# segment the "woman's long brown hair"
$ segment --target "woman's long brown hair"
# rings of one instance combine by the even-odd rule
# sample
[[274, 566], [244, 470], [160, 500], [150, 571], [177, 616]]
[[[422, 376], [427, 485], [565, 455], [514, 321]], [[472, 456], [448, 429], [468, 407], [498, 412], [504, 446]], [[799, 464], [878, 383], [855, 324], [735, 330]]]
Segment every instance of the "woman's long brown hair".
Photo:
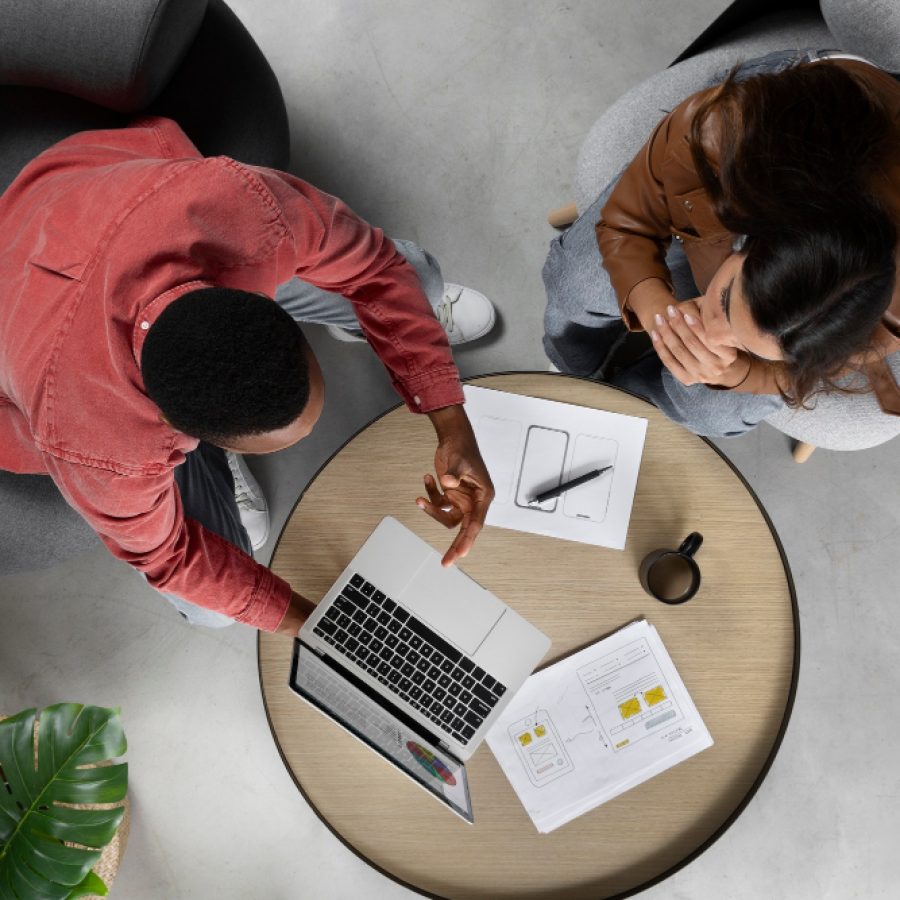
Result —
[[732, 233], [746, 235], [742, 288], [757, 327], [778, 339], [786, 359], [779, 374], [784, 400], [796, 407], [821, 389], [841, 389], [833, 382], [847, 367], [849, 358], [869, 348], [872, 335], [890, 301], [894, 284], [897, 235], [893, 217], [873, 189], [898, 153], [898, 138], [886, 103], [867, 82], [832, 62], [801, 63], [785, 71], [741, 78], [738, 67], [704, 100], [693, 117], [689, 142], [693, 161], [719, 220]]

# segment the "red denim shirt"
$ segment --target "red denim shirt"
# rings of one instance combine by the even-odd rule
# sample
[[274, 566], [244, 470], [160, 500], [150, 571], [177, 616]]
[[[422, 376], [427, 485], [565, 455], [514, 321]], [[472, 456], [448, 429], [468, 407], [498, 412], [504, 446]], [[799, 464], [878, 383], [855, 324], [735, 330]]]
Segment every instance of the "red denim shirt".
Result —
[[140, 368], [141, 348], [149, 328], [169, 303], [192, 288], [214, 285], [274, 295], [277, 286], [294, 276], [349, 298], [372, 345], [410, 409], [422, 412], [462, 402], [462, 391], [446, 338], [423, 293], [415, 273], [382, 232], [357, 218], [345, 204], [290, 175], [221, 158], [203, 158], [174, 121], [145, 118], [124, 129], [81, 133], [56, 144], [29, 164], [0, 198], [0, 468], [21, 473], [49, 473], [67, 500], [90, 523], [113, 554], [143, 572], [154, 587], [267, 631], [277, 628], [291, 598], [289, 585], [231, 544], [185, 516], [173, 472], [198, 441], [168, 427], [144, 391]]

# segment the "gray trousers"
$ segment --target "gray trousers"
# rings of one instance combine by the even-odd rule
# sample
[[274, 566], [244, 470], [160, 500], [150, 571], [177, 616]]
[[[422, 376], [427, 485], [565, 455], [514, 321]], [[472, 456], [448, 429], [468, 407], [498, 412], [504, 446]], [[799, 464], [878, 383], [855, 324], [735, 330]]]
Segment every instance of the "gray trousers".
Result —
[[[542, 272], [547, 296], [543, 345], [550, 360], [563, 372], [584, 377], [594, 376], [625, 331], [616, 297], [597, 245], [595, 227], [603, 207], [619, 181], [617, 176], [569, 229], [553, 241]], [[779, 395], [756, 395], [725, 390], [715, 390], [701, 384], [684, 386], [663, 366], [655, 352], [650, 352], [614, 377], [613, 383], [649, 399], [669, 418], [696, 433], [708, 436], [731, 437], [744, 433], [785, 405]], [[746, 78], [758, 73], [781, 71], [807, 59], [824, 55], [819, 51], [783, 51], [749, 61], [742, 66], [738, 77]], [[681, 245], [673, 241], [666, 258], [678, 302], [696, 297], [699, 293]], [[726, 73], [721, 73], [709, 86], [723, 81]]]
[[[234, 483], [224, 450], [211, 444], [200, 443], [173, 472], [186, 515], [227, 540], [246, 553], [252, 555], [250, 540], [242, 523], [234, 494]], [[351, 303], [341, 295], [325, 291], [295, 277], [277, 288], [275, 301], [298, 322], [333, 325], [357, 332], [360, 328]], [[394, 240], [396, 247], [413, 267], [432, 306], [436, 307], [442, 299], [444, 283], [439, 264], [428, 252], [408, 241]], [[216, 628], [231, 625], [234, 620], [218, 612], [200, 607], [167, 592], [165, 596], [191, 624]]]

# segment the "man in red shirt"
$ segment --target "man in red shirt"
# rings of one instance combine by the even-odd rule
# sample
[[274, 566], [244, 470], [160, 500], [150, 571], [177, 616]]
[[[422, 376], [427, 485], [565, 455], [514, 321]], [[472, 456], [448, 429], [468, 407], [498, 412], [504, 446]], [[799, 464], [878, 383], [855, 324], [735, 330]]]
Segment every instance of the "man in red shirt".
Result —
[[31, 161], [0, 198], [4, 239], [0, 267], [0, 468], [18, 473], [49, 473], [69, 503], [85, 517], [114, 555], [135, 567], [194, 621], [212, 624], [237, 620], [264, 630], [295, 634], [313, 605], [253, 558], [236, 506], [232, 473], [237, 471], [239, 492], [249, 489], [235, 460], [224, 453], [267, 453], [288, 447], [311, 432], [323, 405], [323, 383], [318, 364], [294, 319], [305, 317], [363, 331], [410, 410], [430, 415], [437, 434], [436, 481], [428, 475], [421, 507], [458, 533], [443, 560], [447, 565], [469, 552], [494, 493], [462, 405], [463, 395], [445, 331], [431, 308], [437, 306], [457, 340], [467, 304], [475, 313], [475, 336], [494, 324], [489, 302], [464, 288], [428, 299], [408, 254], [427, 281], [436, 279], [436, 264], [416, 247], [395, 243], [354, 215], [343, 203], [288, 174], [220, 158], [203, 158], [173, 121], [146, 118], [125, 129], [81, 133], [62, 141]]

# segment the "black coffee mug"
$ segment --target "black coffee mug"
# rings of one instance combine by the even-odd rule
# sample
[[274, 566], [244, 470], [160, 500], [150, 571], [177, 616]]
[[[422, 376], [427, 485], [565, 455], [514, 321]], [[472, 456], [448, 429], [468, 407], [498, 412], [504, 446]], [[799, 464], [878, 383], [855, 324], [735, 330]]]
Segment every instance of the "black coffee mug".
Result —
[[700, 569], [693, 557], [703, 542], [702, 534], [692, 531], [676, 550], [661, 549], [653, 551], [644, 558], [639, 569], [639, 578], [641, 585], [645, 591], [659, 601], [674, 605], [686, 602], [692, 598], [700, 587], [701, 579]]

